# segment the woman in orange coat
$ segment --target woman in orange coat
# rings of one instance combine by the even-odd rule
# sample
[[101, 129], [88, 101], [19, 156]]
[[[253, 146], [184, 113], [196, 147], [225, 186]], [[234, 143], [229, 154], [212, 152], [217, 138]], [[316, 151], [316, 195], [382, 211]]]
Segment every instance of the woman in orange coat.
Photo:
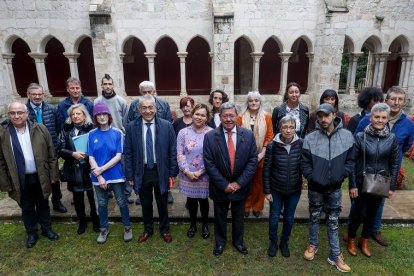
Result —
[[247, 94], [245, 108], [239, 115], [237, 119], [237, 124], [242, 127], [252, 130], [254, 134], [256, 142], [258, 158], [258, 166], [254, 176], [253, 176], [251, 188], [251, 194], [247, 199], [245, 205], [245, 217], [249, 216], [252, 209], [254, 217], [260, 217], [264, 206], [264, 200], [265, 196], [263, 192], [262, 169], [263, 171], [264, 157], [267, 144], [272, 141], [273, 137], [272, 116], [267, 112], [265, 112], [262, 105], [263, 99], [258, 91], [252, 91]]

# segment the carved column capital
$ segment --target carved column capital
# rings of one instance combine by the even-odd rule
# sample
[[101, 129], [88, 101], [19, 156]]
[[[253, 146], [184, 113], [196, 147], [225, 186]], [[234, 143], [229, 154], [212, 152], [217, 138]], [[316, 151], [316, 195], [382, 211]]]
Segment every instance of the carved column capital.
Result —
[[10, 64], [12, 63], [12, 59], [16, 56], [15, 55], [14, 53], [3, 53], [2, 56], [3, 58], [6, 62], [6, 64]]
[[41, 53], [29, 52], [28, 55], [34, 59], [36, 63], [44, 62], [44, 59], [49, 55], [46, 53]]
[[279, 54], [280, 58], [281, 58], [283, 63], [287, 63], [292, 55], [294, 53], [290, 52], [282, 52], [280, 53]]

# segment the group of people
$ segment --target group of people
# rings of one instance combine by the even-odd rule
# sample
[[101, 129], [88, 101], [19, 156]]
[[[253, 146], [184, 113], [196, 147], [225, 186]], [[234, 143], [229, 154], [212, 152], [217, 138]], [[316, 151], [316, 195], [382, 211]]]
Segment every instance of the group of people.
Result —
[[[358, 104], [364, 110], [351, 118], [339, 110], [339, 97], [333, 89], [323, 91], [318, 109], [310, 114], [307, 106], [300, 102], [300, 86], [296, 83], [288, 83], [282, 104], [274, 109], [272, 115], [264, 110], [263, 99], [258, 91], [248, 92], [244, 106], [240, 113], [223, 90], [212, 91], [209, 99], [212, 109], [190, 97], [181, 98], [180, 105], [183, 116], [173, 121], [168, 103], [156, 97], [155, 87], [152, 82], [144, 81], [139, 86], [141, 97], [131, 103], [129, 109], [125, 100], [114, 92], [112, 78], [106, 74], [102, 79], [102, 94], [93, 103], [82, 96], [80, 81], [74, 78], [67, 79], [67, 90], [70, 95], [55, 108], [43, 101], [43, 89], [37, 84], [28, 85], [28, 104], [13, 103], [8, 106], [8, 120], [3, 123], [0, 132], [0, 162], [1, 188], [19, 203], [28, 236], [26, 247], [33, 247], [37, 241], [37, 223], [41, 225], [43, 235], [54, 241], [59, 237], [51, 228], [48, 195], [59, 185], [58, 156], [64, 160], [62, 175], [73, 195], [74, 206], [79, 222], [77, 233], [82, 234], [88, 229], [84, 201], [85, 191], [89, 202], [93, 230], [99, 233], [97, 243], [105, 243], [109, 235], [108, 212], [108, 200], [112, 191], [119, 207], [124, 227], [123, 239], [127, 242], [133, 240], [128, 204], [132, 190], [138, 195], [136, 203], [142, 206], [144, 229], [138, 238], [138, 242], [144, 242], [154, 234], [153, 207], [153, 193], [157, 205], [161, 238], [168, 243], [172, 241], [169, 225], [168, 208], [170, 184], [178, 174], [179, 191], [187, 198], [186, 205], [191, 219], [186, 236], [193, 238], [197, 231], [197, 214], [199, 208], [201, 215], [201, 237], [207, 239], [210, 235], [208, 224], [209, 198], [213, 200], [215, 245], [212, 253], [216, 256], [222, 255], [227, 241], [227, 216], [230, 209], [232, 222], [232, 244], [241, 254], [249, 254], [244, 242], [244, 219], [250, 216], [261, 217], [266, 199], [270, 203], [268, 256], [275, 257], [279, 248], [284, 257], [290, 257], [288, 242], [293, 228], [295, 210], [300, 198], [304, 178], [307, 182], [309, 203], [309, 242], [303, 257], [311, 262], [318, 251], [318, 232], [321, 211], [326, 213], [329, 250], [328, 262], [342, 272], [351, 271], [339, 249], [338, 220], [341, 210], [342, 184], [345, 178], [349, 178], [349, 193], [352, 203], [348, 221], [347, 250], [353, 256], [357, 255], [356, 232], [362, 222], [363, 228], [358, 244], [364, 255], [371, 256], [367, 240], [371, 236], [382, 245], [387, 245], [380, 232], [381, 218], [384, 199], [362, 192], [364, 173], [378, 173], [390, 178], [389, 197], [393, 196], [403, 153], [414, 143], [414, 125], [402, 111], [406, 93], [399, 87], [390, 88], [384, 101], [382, 90], [368, 87], [358, 95]], [[283, 214], [283, 228], [279, 239], [277, 222]], [[83, 142], [85, 149], [80, 149]]]

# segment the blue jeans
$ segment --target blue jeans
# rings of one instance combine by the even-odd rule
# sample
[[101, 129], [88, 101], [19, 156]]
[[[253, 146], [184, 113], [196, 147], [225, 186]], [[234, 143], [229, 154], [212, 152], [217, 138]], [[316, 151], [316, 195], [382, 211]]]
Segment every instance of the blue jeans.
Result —
[[385, 198], [383, 198], [382, 197], [381, 202], [377, 210], [373, 223], [372, 228], [372, 232], [379, 232], [381, 228], [381, 224], [383, 211], [385, 202]]
[[[125, 227], [130, 226], [130, 220], [128, 204], [124, 192], [125, 186], [125, 182], [121, 182], [117, 183], [113, 183], [109, 184], [113, 191], [118, 205], [121, 213], [122, 222]], [[108, 220], [108, 198], [107, 191], [103, 189], [98, 186], [94, 186], [97, 198], [98, 204], [98, 208], [100, 223], [100, 227], [103, 228], [108, 229], [109, 225]]]
[[310, 219], [309, 226], [309, 243], [313, 245], [318, 246], [318, 237], [320, 218], [320, 212], [324, 209], [326, 214], [327, 220], [327, 229], [328, 241], [330, 249], [330, 253], [329, 257], [333, 259], [340, 255], [340, 251], [338, 234], [339, 224], [339, 216], [342, 210], [341, 203], [342, 193], [340, 188], [335, 190], [329, 191], [320, 193], [320, 192], [308, 190], [309, 206]]
[[280, 193], [276, 192], [272, 193], [273, 202], [270, 202], [269, 227], [269, 237], [270, 241], [277, 242], [278, 238], [278, 223], [281, 212], [284, 207], [283, 226], [281, 238], [281, 241], [288, 241], [290, 236], [294, 221], [294, 216], [297, 205], [301, 195], [300, 189], [299, 191], [289, 195], [284, 195]]

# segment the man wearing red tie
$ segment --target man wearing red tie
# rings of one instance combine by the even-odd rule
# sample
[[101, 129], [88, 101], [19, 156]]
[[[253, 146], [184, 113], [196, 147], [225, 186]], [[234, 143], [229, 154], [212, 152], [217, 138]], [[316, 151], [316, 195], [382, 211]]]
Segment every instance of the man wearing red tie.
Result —
[[213, 253], [216, 257], [222, 254], [227, 240], [226, 235], [226, 225], [228, 210], [231, 202], [232, 224], [232, 244], [242, 254], [248, 254], [248, 251], [243, 242], [244, 228], [244, 207], [245, 201], [250, 193], [250, 181], [255, 172], [258, 160], [257, 159], [256, 146], [254, 136], [250, 130], [242, 128], [236, 126], [237, 112], [235, 104], [228, 102], [221, 105], [220, 110], [220, 116], [221, 126], [205, 135], [203, 147], [203, 152], [206, 171], [209, 177], [210, 185], [209, 184], [210, 196], [214, 203], [214, 219], [215, 245]]

